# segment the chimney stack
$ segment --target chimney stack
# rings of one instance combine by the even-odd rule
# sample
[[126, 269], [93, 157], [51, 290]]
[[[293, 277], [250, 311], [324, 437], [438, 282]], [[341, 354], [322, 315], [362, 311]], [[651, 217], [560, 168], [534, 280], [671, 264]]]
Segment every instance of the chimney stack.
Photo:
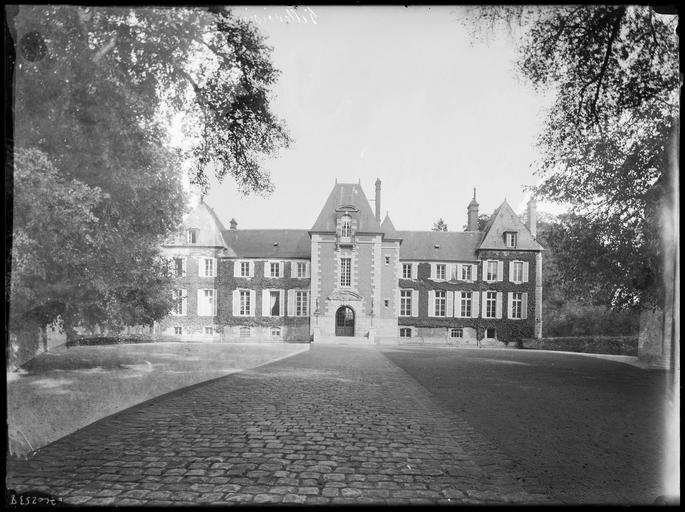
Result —
[[230, 221], [230, 230], [236, 230], [237, 228], [237, 222], [233, 217]]
[[532, 196], [527, 205], [527, 227], [533, 237], [536, 238], [537, 234], [537, 214], [536, 201]]
[[379, 223], [381, 222], [381, 182], [378, 177], [375, 183], [375, 214], [376, 218]]
[[476, 190], [474, 187], [474, 193], [472, 201], [469, 204], [467, 210], [468, 214], [467, 219], [467, 231], [478, 231], [478, 215], [479, 217], [478, 209], [479, 205], [476, 200]]

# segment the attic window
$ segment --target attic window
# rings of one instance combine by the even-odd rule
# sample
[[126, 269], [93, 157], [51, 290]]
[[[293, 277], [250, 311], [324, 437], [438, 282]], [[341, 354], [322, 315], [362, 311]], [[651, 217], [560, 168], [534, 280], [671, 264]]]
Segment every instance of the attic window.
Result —
[[439, 249], [440, 247], [440, 245], [439, 244], [435, 244], [434, 247], [435, 249]]
[[188, 229], [187, 232], [187, 243], [190, 244], [197, 244], [197, 241], [198, 229]]
[[517, 233], [515, 232], [505, 232], [505, 245], [508, 247], [512, 247], [512, 248], [516, 247], [517, 243]]
[[273, 246], [277, 246], [280, 244], [278, 242], [274, 242], [273, 245]]
[[352, 237], [351, 236], [351, 216], [347, 214], [346, 214], [342, 216], [341, 221], [341, 237], [346, 238]]

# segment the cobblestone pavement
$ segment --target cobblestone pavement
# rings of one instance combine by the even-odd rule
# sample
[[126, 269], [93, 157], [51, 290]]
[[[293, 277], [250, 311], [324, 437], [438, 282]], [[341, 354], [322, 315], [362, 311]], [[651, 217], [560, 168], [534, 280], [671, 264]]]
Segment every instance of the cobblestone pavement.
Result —
[[376, 503], [412, 504], [551, 503], [529, 478], [515, 473], [510, 462], [460, 417], [438, 406], [426, 390], [373, 347], [313, 346], [310, 351], [246, 372], [234, 374], [160, 397], [95, 423], [42, 449], [36, 456], [26, 461], [9, 461], [7, 487], [20, 492], [39, 491], [59, 497], [67, 504], [106, 505], [171, 505], [268, 503], [341, 504]]

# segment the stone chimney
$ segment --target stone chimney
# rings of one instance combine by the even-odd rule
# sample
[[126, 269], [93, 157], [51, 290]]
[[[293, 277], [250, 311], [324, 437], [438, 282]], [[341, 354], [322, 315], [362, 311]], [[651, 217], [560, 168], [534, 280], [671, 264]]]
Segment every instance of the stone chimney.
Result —
[[527, 204], [527, 221], [526, 225], [532, 236], [536, 239], [537, 233], [537, 210], [535, 198], [531, 198]]
[[233, 217], [230, 221], [230, 230], [236, 230], [237, 228], [237, 222]]
[[379, 223], [381, 222], [381, 182], [378, 177], [375, 183], [375, 214], [376, 218]]
[[467, 210], [468, 214], [467, 221], [467, 231], [478, 231], [478, 218], [479, 214], [478, 209], [479, 205], [476, 200], [476, 190], [474, 187], [474, 193], [473, 198], [469, 204]]

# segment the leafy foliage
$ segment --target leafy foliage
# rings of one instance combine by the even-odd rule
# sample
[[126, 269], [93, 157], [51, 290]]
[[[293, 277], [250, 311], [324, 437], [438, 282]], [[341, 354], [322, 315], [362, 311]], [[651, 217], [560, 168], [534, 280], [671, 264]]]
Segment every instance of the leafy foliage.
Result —
[[574, 204], [574, 213], [564, 220], [554, 236], [559, 244], [565, 235], [564, 258], [558, 263], [569, 280], [591, 277], [594, 299], [616, 308], [658, 303], [660, 298], [661, 253], [664, 249], [657, 213], [672, 186], [669, 170], [669, 151], [675, 150], [672, 139], [679, 122], [678, 93], [680, 82], [675, 17], [659, 16], [648, 6], [596, 6], [518, 7], [489, 8], [479, 13], [487, 22], [505, 21], [522, 29], [519, 68], [538, 90], [552, 90], [556, 97], [539, 140], [541, 159], [536, 165], [541, 181], [534, 189], [537, 197]]
[[[249, 23], [233, 18], [227, 8], [171, 8], [85, 7], [62, 5], [20, 5], [11, 21], [18, 46], [15, 71], [14, 148], [15, 152], [14, 199], [14, 245], [12, 249], [11, 308], [13, 326], [32, 321], [41, 326], [60, 315], [66, 327], [98, 324], [114, 329], [123, 325], [148, 324], [166, 315], [171, 306], [170, 276], [159, 254], [160, 244], [179, 226], [185, 202], [181, 181], [184, 161], [193, 162], [191, 180], [206, 189], [208, 168], [220, 180], [230, 174], [243, 191], [266, 192], [272, 185], [260, 162], [290, 142], [284, 127], [270, 110], [269, 91], [278, 76], [261, 35]], [[168, 133], [169, 119], [184, 115], [186, 135], [194, 144], [185, 149], [171, 149]]]
[[440, 218], [433, 224], [432, 231], [448, 231], [448, 227], [447, 225], [442, 218]]

